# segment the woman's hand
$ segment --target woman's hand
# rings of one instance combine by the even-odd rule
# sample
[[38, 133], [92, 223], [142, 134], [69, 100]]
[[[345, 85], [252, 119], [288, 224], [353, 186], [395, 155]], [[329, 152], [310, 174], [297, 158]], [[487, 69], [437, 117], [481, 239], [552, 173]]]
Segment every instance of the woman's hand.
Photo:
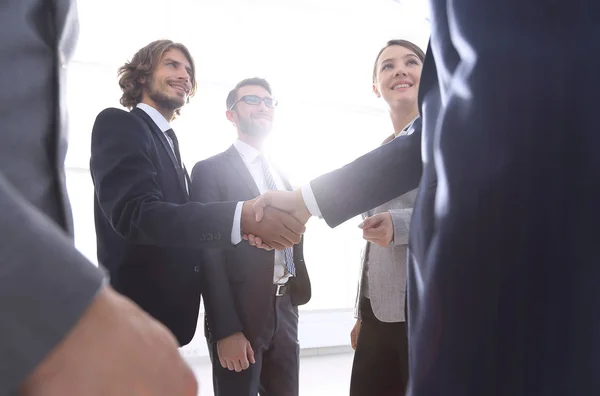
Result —
[[364, 220], [359, 226], [363, 231], [363, 238], [368, 241], [384, 247], [389, 246], [394, 237], [394, 227], [391, 214], [388, 210], [387, 212], [379, 213]]
[[356, 350], [357, 342], [360, 330], [361, 324], [361, 320], [359, 319], [358, 318], [352, 330], [350, 335], [351, 337], [351, 345], [354, 350]]

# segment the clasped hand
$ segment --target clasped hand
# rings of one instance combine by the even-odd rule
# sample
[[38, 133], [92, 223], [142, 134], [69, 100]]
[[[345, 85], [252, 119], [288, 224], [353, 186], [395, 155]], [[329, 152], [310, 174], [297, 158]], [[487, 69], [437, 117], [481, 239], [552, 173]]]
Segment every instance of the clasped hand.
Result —
[[300, 242], [302, 236], [305, 231], [305, 224], [311, 216], [302, 198], [300, 190], [292, 191], [270, 191], [253, 200], [244, 202], [242, 210], [241, 224], [243, 237], [252, 245], [267, 250], [277, 249], [282, 250]]

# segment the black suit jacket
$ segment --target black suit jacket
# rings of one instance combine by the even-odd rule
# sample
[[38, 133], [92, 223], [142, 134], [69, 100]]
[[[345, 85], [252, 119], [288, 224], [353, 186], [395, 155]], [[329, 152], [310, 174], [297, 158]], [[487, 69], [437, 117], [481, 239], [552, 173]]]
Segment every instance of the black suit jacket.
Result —
[[179, 166], [163, 133], [144, 111], [136, 108], [130, 112], [109, 108], [99, 114], [93, 127], [90, 166], [95, 189], [95, 219], [98, 261], [109, 270], [111, 285], [119, 292], [130, 298], [171, 330], [182, 346], [190, 342], [194, 334], [197, 321], [202, 281], [202, 263], [197, 260], [197, 253], [194, 248], [232, 248], [230, 237], [236, 202], [224, 202], [207, 205], [191, 202], [185, 187], [185, 172]]
[[[261, 334], [269, 312], [272, 311], [274, 295], [273, 279], [274, 263], [274, 253], [255, 248], [243, 241], [236, 250], [220, 251], [203, 251], [202, 255], [205, 263], [207, 288], [204, 295], [207, 323], [206, 334], [210, 342], [215, 342], [228, 335], [222, 330], [241, 323], [246, 337], [252, 342]], [[196, 164], [192, 173], [191, 199], [203, 202], [213, 202], [229, 200], [236, 200], [240, 201], [252, 199], [260, 195], [258, 188], [237, 150], [232, 145], [228, 150]], [[292, 304], [297, 305], [307, 304], [311, 296], [311, 286], [303, 255], [303, 240], [294, 249], [294, 262], [296, 266], [296, 276], [289, 279]], [[220, 309], [221, 302], [231, 300], [237, 309], [234, 313]], [[291, 186], [285, 181], [287, 188], [291, 190]]]

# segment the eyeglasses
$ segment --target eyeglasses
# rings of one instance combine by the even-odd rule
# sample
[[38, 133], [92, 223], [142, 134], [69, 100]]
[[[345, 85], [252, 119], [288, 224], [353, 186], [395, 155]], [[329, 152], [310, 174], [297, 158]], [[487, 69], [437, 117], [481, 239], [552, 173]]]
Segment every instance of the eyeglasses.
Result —
[[258, 96], [254, 95], [245, 95], [240, 98], [231, 106], [229, 110], [231, 110], [241, 101], [249, 105], [258, 106], [262, 102], [264, 102], [266, 107], [275, 108], [278, 104], [278, 100], [268, 97], [262, 98]]

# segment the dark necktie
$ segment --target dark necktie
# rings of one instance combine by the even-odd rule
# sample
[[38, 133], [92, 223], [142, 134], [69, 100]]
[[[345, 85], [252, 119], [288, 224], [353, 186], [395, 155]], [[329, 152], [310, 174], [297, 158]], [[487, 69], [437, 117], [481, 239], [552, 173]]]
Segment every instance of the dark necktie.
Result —
[[180, 154], [179, 145], [177, 138], [172, 128], [165, 131], [167, 135], [171, 140], [173, 144], [173, 149], [176, 158], [180, 167], [182, 167], [182, 163]]
[[179, 144], [176, 136], [172, 128], [164, 131], [171, 140], [173, 144], [173, 150], [176, 158], [179, 165], [178, 172], [181, 175], [181, 177], [187, 192], [190, 183], [189, 176], [186, 169], [182, 162], [179, 148]]
[[[275, 182], [266, 160], [263, 155], [259, 155], [259, 159], [261, 163], [262, 169], [267, 185], [270, 190], [278, 190]], [[293, 276], [295, 276], [295, 265], [293, 259], [292, 248], [285, 248], [284, 253], [284, 259], [286, 268], [289, 273]]]

